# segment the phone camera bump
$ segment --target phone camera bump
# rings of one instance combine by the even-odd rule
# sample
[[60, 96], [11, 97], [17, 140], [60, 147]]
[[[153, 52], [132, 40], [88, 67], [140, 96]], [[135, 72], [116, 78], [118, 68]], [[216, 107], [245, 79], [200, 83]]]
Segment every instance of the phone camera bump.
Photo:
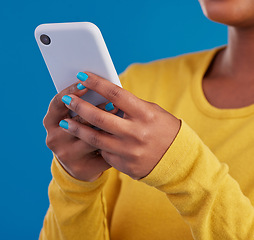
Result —
[[50, 37], [44, 34], [43, 33], [40, 37], [41, 42], [45, 45], [49, 45], [51, 42], [51, 41]]

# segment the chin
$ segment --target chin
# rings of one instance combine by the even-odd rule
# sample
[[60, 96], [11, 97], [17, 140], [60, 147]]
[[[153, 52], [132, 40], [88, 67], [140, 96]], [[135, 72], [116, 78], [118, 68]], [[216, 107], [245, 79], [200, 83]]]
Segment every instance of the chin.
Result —
[[207, 18], [215, 22], [231, 26], [240, 27], [246, 27], [250, 26], [254, 27], [254, 5], [252, 0], [199, 0], [204, 14]]

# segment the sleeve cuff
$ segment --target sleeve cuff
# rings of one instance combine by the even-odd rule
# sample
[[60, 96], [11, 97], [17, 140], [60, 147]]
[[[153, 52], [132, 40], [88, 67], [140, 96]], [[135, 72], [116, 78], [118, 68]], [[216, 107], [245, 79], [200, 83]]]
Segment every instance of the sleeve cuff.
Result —
[[189, 156], [195, 155], [195, 151], [198, 150], [193, 146], [199, 138], [187, 124], [182, 120], [182, 124], [180, 129], [174, 141], [169, 148], [160, 161], [152, 171], [145, 177], [139, 180], [140, 181], [154, 187], [158, 187], [169, 183], [173, 184], [178, 180], [180, 176], [189, 171], [194, 163], [194, 159]]
[[68, 192], [81, 192], [79, 193], [89, 192], [99, 188], [101, 186], [105, 183], [108, 177], [109, 173], [108, 171], [103, 172], [101, 176], [96, 180], [92, 182], [81, 181], [81, 180], [76, 179], [66, 172], [66, 171], [61, 165], [57, 159], [55, 155], [54, 156], [51, 168], [53, 178], [57, 184], [63, 191]]

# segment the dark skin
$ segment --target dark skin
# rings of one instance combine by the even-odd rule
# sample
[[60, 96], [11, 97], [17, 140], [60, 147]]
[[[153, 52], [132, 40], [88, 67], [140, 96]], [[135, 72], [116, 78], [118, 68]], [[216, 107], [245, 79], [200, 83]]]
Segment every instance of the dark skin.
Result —
[[[82, 90], [81, 92], [75, 91], [76, 84], [64, 90], [55, 96], [44, 119], [44, 125], [47, 130], [47, 145], [54, 153], [61, 164], [70, 175], [77, 179], [85, 181], [94, 181], [106, 170], [111, 166], [135, 179], [139, 179], [149, 174], [159, 161], [172, 143], [178, 132], [180, 127], [180, 120], [153, 103], [147, 102], [138, 98], [129, 92], [94, 74], [86, 72], [89, 77], [85, 82], [80, 82], [88, 89], [90, 89], [102, 95], [116, 106], [115, 110], [120, 109], [124, 111], [124, 119], [103, 110], [103, 106], [96, 107], [85, 101], [80, 98], [87, 90]], [[81, 123], [75, 119], [71, 119], [68, 115], [68, 109], [72, 110], [78, 114], [85, 122]], [[65, 104], [61, 101], [62, 97], [68, 94], [72, 99], [69, 105]], [[57, 124], [63, 119], [68, 122], [69, 126], [67, 130], [62, 128]], [[101, 132], [90, 127], [91, 125], [101, 129]], [[95, 154], [96, 149], [100, 149], [100, 155]]]
[[[152, 171], [174, 140], [180, 128], [180, 120], [153, 103], [146, 102], [136, 97], [130, 93], [91, 73], [87, 73], [89, 77], [85, 82], [81, 82], [84, 86], [97, 92], [104, 96], [117, 107], [126, 113], [123, 119], [116, 116], [103, 110], [103, 106], [97, 108], [85, 102], [79, 98], [86, 90], [78, 91], [71, 87], [58, 94], [51, 103], [43, 124], [47, 130], [47, 145], [55, 154], [66, 171], [75, 178], [85, 181], [94, 181], [108, 168], [113, 167], [135, 179], [143, 178]], [[209, 102], [217, 108], [240, 108], [254, 103], [254, 66], [254, 5], [252, 0], [199, 0], [206, 16], [214, 21], [229, 25], [229, 37], [228, 46], [217, 54], [203, 79], [203, 86], [204, 92]], [[74, 110], [83, 119], [81, 123], [75, 119], [71, 119], [67, 114], [69, 109]], [[72, 99], [70, 105], [65, 105], [61, 100], [62, 95], [69, 95]], [[57, 125], [64, 118], [69, 124], [68, 130], [63, 129]], [[103, 131], [97, 131], [91, 128], [91, 124], [98, 127]], [[100, 155], [96, 154], [95, 149], [100, 149]]]
[[[87, 181], [92, 181], [100, 176], [102, 172], [106, 170], [111, 167], [110, 165], [105, 162], [101, 155], [97, 153], [97, 148], [94, 147], [72, 135], [66, 132], [59, 126], [59, 122], [63, 119], [70, 119], [69, 110], [64, 104], [61, 99], [64, 95], [71, 94], [75, 95], [76, 97], [80, 97], [86, 93], [88, 89], [80, 90], [77, 89], [77, 83], [76, 83], [65, 89], [56, 95], [52, 100], [49, 106], [48, 111], [44, 119], [43, 123], [45, 128], [47, 132], [46, 143], [49, 149], [51, 149], [65, 170], [71, 175], [75, 178], [80, 180]], [[78, 115], [75, 117], [71, 120], [83, 125], [91, 126], [88, 122]], [[103, 110], [106, 104], [102, 104], [99, 108]], [[115, 109], [111, 111], [112, 114], [116, 113], [118, 109]]]
[[159, 161], [172, 143], [178, 132], [180, 127], [180, 120], [175, 117], [160, 107], [156, 104], [139, 99], [131, 93], [92, 73], [86, 72], [89, 77], [86, 81], [81, 83], [86, 87], [98, 93], [107, 99], [124, 112], [124, 117], [121, 118], [111, 113], [106, 112], [92, 105], [73, 94], [69, 95], [72, 99], [69, 105], [65, 105], [92, 125], [101, 129], [103, 131], [97, 131], [86, 125], [77, 122], [71, 119], [65, 119], [69, 124], [69, 128], [65, 131], [76, 137], [82, 141], [95, 148], [100, 150], [101, 155], [106, 162], [111, 166], [135, 179], [139, 179], [144, 177], [149, 174]]
[[218, 108], [239, 108], [254, 104], [254, 67], [253, 69], [254, 58], [254, 5], [252, 0], [224, 0], [220, 1], [210, 0], [200, 0], [201, 5], [204, 13], [207, 17], [214, 21], [228, 25], [228, 46], [217, 54], [209, 68], [203, 80], [203, 90], [208, 101], [214, 106]]

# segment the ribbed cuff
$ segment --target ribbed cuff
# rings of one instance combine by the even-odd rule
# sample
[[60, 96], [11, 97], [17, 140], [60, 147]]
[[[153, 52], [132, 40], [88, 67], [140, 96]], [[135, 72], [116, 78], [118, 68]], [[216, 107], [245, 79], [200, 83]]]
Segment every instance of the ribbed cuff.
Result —
[[169, 148], [160, 161], [156, 166], [150, 173], [150, 174], [138, 181], [143, 182], [151, 186], [158, 187], [167, 184], [173, 184], [178, 181], [181, 176], [185, 174], [192, 166], [195, 160], [191, 157], [197, 149], [193, 147], [199, 138], [193, 130], [182, 120], [182, 124], [180, 129], [174, 141]]
[[73, 192], [78, 193], [78, 192], [82, 193], [86, 192], [90, 192], [96, 189], [100, 186], [104, 185], [108, 177], [109, 173], [108, 171], [103, 172], [101, 176], [93, 182], [89, 182], [83, 181], [76, 179], [66, 172], [66, 171], [61, 165], [57, 159], [55, 155], [54, 156], [51, 168], [53, 178], [62, 190], [68, 192]]

